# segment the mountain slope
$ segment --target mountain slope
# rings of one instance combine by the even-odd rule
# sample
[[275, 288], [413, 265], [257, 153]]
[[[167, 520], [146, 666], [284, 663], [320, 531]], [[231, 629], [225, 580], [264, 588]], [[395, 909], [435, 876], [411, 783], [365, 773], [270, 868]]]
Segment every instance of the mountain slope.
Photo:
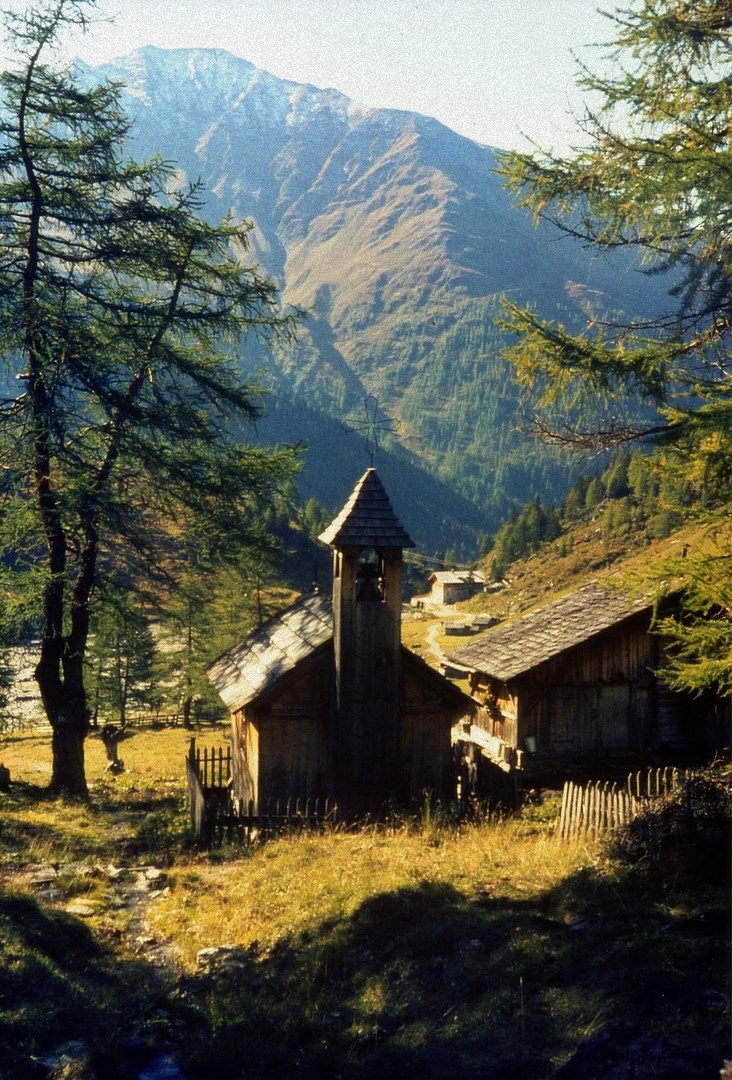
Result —
[[[136, 125], [129, 151], [139, 157], [157, 153], [177, 163], [179, 184], [200, 178], [207, 193], [205, 213], [252, 219], [252, 254], [278, 282], [285, 302], [309, 310], [297, 345], [269, 356], [253, 346], [243, 349], [246, 371], [261, 374], [279, 396], [341, 421], [359, 408], [366, 394], [377, 395], [382, 410], [400, 423], [391, 445], [395, 459], [427, 472], [461, 496], [449, 507], [460, 527], [458, 546], [466, 552], [479, 532], [496, 527], [513, 502], [521, 503], [539, 492], [546, 501], [564, 492], [577, 469], [545, 449], [537, 454], [517, 428], [518, 400], [506, 366], [497, 360], [503, 342], [494, 322], [500, 294], [531, 302], [543, 313], [571, 323], [587, 318], [588, 285], [601, 306], [630, 309], [638, 302], [639, 278], [626, 262], [594, 261], [546, 227], [538, 230], [514, 207], [495, 174], [495, 151], [459, 136], [430, 118], [406, 112], [364, 108], [337, 92], [280, 80], [226, 53], [208, 50], [162, 50], [147, 47], [115, 63], [86, 71], [87, 79], [111, 78], [125, 85], [124, 102]], [[328, 455], [308, 467], [330, 479], [323, 499], [336, 507], [338, 488], [353, 482]], [[420, 543], [431, 548], [446, 546], [429, 521], [424, 522]], [[290, 424], [267, 434], [297, 442], [303, 432]], [[286, 408], [290, 421], [303, 410]]]

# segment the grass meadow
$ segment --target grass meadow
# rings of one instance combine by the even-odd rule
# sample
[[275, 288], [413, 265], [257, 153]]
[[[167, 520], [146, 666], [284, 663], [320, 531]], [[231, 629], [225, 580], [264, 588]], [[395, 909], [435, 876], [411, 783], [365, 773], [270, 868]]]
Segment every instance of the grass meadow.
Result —
[[[678, 1049], [700, 1071], [677, 1074], [716, 1077], [729, 1050], [729, 888], [726, 873], [702, 872], [682, 857], [626, 865], [595, 844], [561, 844], [554, 836], [557, 794], [543, 793], [515, 818], [459, 820], [446, 808], [431, 806], [375, 823], [287, 837], [246, 850], [195, 851], [188, 832], [183, 763], [188, 737], [181, 729], [139, 729], [119, 744], [126, 771], [110, 777], [100, 739], [87, 740], [88, 806], [49, 799], [42, 790], [50, 775], [50, 736], [35, 731], [1, 738], [0, 759], [11, 771], [12, 784], [0, 799], [0, 1077], [50, 1076], [60, 1049], [72, 1040], [84, 1050], [82, 1078], [138, 1078], [152, 1055], [165, 1053], [187, 1078], [379, 1077], [526, 1078], [591, 1075], [571, 1070], [578, 1051], [606, 1032], [637, 1033]], [[200, 950], [230, 945], [220, 964], [201, 965]], [[225, 736], [222, 729], [196, 734], [200, 744], [219, 745]]]

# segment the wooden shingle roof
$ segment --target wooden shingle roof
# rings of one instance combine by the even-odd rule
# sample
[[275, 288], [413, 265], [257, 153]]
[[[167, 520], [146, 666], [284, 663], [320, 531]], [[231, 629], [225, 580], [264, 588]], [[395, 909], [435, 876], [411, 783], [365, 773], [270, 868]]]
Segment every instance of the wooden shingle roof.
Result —
[[230, 710], [234, 711], [241, 708], [268, 689], [279, 679], [331, 638], [333, 634], [332, 604], [330, 597], [319, 594], [311, 594], [301, 598], [294, 604], [267, 622], [208, 666], [207, 674]]
[[603, 631], [652, 606], [648, 597], [631, 597], [616, 589], [604, 587], [597, 582], [591, 582], [572, 593], [508, 624], [499, 626], [470, 644], [453, 651], [448, 656], [448, 660], [504, 681], [526, 673], [545, 661], [592, 638]]
[[402, 548], [415, 546], [396, 516], [385, 490], [375, 470], [371, 467], [360, 479], [342, 510], [334, 520], [318, 538], [323, 542], [337, 548], [356, 547], [361, 549], [380, 548]]

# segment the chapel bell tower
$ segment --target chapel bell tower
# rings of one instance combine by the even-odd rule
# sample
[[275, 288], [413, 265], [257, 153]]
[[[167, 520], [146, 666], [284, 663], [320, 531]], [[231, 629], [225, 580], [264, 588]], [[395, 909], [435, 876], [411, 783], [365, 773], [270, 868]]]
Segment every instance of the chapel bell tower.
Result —
[[396, 792], [399, 754], [402, 550], [415, 545], [396, 517], [376, 470], [370, 467], [360, 479], [346, 505], [319, 539], [333, 548], [333, 603], [336, 699], [334, 742], [336, 793], [340, 802], [356, 813], [381, 804]]

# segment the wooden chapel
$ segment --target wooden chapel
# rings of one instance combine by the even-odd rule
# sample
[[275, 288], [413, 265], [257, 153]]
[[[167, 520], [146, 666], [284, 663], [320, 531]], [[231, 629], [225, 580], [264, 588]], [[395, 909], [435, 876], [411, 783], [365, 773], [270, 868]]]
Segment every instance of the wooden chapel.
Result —
[[209, 666], [209, 676], [232, 713], [233, 795], [260, 808], [272, 799], [333, 797], [348, 815], [379, 814], [388, 803], [411, 803], [430, 791], [435, 798], [450, 799], [456, 793], [450, 730], [456, 723], [470, 721], [478, 705], [401, 643], [401, 586], [403, 549], [414, 545], [394, 511], [375, 469], [367, 469], [339, 514], [320, 537], [333, 552], [332, 598], [318, 593], [303, 596]]

